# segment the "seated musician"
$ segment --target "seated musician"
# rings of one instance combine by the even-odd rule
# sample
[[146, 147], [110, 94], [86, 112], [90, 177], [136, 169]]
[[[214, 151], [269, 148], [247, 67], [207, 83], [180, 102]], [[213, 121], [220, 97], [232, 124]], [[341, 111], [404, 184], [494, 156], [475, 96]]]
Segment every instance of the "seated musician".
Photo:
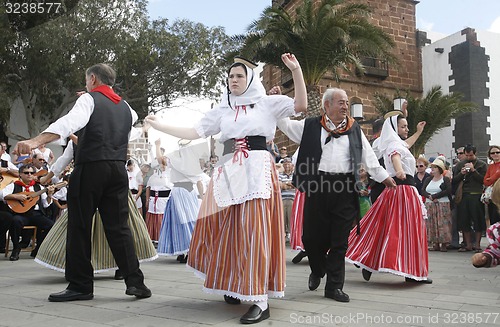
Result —
[[[3, 190], [3, 198], [14, 212], [13, 222], [15, 226], [15, 233], [12, 234], [12, 239], [17, 241], [24, 225], [33, 225], [37, 227], [37, 243], [35, 249], [31, 252], [31, 256], [35, 257], [39, 247], [47, 233], [53, 225], [53, 221], [48, 218], [43, 210], [52, 203], [51, 196], [54, 192], [54, 186], [47, 187], [46, 192], [42, 192], [38, 198], [26, 193], [39, 191], [43, 189], [39, 184], [35, 182], [35, 175], [36, 169], [32, 164], [28, 164], [19, 168], [19, 179], [13, 183], [6, 186]], [[15, 261], [19, 259], [20, 247], [13, 242], [14, 248], [11, 255], [10, 260]]]

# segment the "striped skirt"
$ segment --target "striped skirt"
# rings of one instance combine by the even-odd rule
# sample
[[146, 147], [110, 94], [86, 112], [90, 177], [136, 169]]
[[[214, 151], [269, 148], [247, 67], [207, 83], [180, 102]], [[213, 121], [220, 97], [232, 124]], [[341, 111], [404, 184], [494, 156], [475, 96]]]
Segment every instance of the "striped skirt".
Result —
[[217, 207], [213, 194], [213, 181], [211, 181], [203, 200], [191, 243], [188, 261], [188, 266], [194, 270], [196, 275], [204, 280], [204, 291], [215, 294], [231, 296], [246, 301], [264, 301], [270, 297], [283, 297], [285, 285], [285, 249], [283, 213], [279, 184], [274, 165], [271, 166], [272, 191], [270, 199], [253, 199], [240, 204], [222, 208]]
[[292, 210], [290, 226], [290, 245], [293, 250], [304, 250], [304, 246], [302, 242], [303, 220], [303, 214], [305, 198], [304, 194], [297, 189], [295, 194], [295, 198], [293, 203]]
[[423, 217], [425, 209], [416, 188], [406, 185], [400, 185], [395, 188], [386, 188], [360, 222], [361, 234], [357, 235], [355, 227], [350, 233], [348, 249], [346, 255], [346, 261], [356, 264], [372, 272], [387, 272], [417, 280], [426, 280], [428, 275], [428, 257], [426, 227]]
[[[65, 271], [67, 227], [68, 215], [66, 211], [56, 222], [49, 232], [41, 245], [36, 257], [35, 262], [52, 269], [63, 272]], [[129, 207], [129, 225], [132, 235], [137, 256], [140, 262], [155, 260], [158, 256], [155, 249], [150, 239], [143, 219], [138, 210], [130, 192], [129, 193], [128, 201]], [[92, 246], [91, 261], [95, 272], [100, 272], [118, 268], [115, 261], [108, 244], [100, 216], [98, 212], [94, 216], [92, 230]]]
[[183, 188], [179, 187], [174, 187], [171, 191], [169, 200], [165, 209], [161, 227], [157, 250], [159, 255], [177, 255], [184, 254], [188, 252], [197, 216], [199, 212], [200, 206], [197, 196], [194, 192], [190, 192]]
[[162, 222], [164, 214], [157, 214], [148, 212], [146, 215], [145, 221], [147, 229], [150, 239], [154, 241], [158, 241], [159, 239], [161, 227]]

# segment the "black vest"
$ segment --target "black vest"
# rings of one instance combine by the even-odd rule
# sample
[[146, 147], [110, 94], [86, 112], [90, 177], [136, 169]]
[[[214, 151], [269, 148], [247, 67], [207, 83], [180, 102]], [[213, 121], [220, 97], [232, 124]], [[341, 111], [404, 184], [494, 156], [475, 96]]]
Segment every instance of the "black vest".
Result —
[[[19, 193], [24, 191], [24, 189], [21, 185], [15, 184], [14, 185], [13, 194]], [[45, 215], [46, 215], [46, 210], [43, 206], [41, 196], [40, 196], [38, 201], [37, 202], [40, 211]], [[32, 215], [34, 211], [35, 205], [30, 209], [26, 212], [20, 215], [28, 217]], [[34, 191], [35, 192], [41, 190], [40, 184], [36, 183], [38, 184], [33, 185]]]
[[94, 110], [87, 125], [78, 132], [78, 146], [75, 152], [75, 165], [90, 162], [107, 160], [118, 161], [126, 161], [128, 140], [130, 131], [132, 124], [132, 115], [128, 106], [123, 100], [116, 104], [99, 92], [89, 92], [94, 100]]
[[[322, 153], [321, 135], [322, 127], [320, 122], [321, 117], [306, 118], [295, 169], [293, 184], [302, 192], [307, 191], [310, 182], [314, 182], [318, 175], [318, 168]], [[347, 134], [349, 140], [349, 144], [354, 176], [357, 184], [360, 180], [359, 175], [359, 166], [362, 156], [362, 145], [361, 128], [355, 121], [353, 125], [349, 130]]]

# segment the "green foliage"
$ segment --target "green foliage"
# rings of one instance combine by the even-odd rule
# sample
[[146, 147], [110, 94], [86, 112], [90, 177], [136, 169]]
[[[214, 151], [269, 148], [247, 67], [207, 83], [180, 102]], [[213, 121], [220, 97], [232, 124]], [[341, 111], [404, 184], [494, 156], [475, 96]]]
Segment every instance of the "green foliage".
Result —
[[[74, 10], [44, 22], [32, 28], [14, 28], [8, 24], [0, 25], [0, 117], [10, 138], [22, 139], [36, 135], [68, 110], [76, 99], [76, 92], [85, 89], [84, 73], [86, 68], [101, 61], [111, 64], [117, 72], [116, 90], [126, 99], [142, 118], [155, 108], [169, 106], [177, 97], [192, 95], [212, 98], [218, 95], [225, 67], [222, 63], [223, 56], [229, 47], [229, 38], [221, 28], [208, 28], [200, 24], [187, 21], [176, 21], [170, 24], [167, 20], [149, 21], [146, 8], [147, 0], [125, 0], [103, 1], [79, 0]], [[8, 123], [15, 100], [25, 110], [29, 135], [18, 135], [9, 129]]]
[[[465, 113], [477, 110], [477, 106], [473, 103], [463, 101], [463, 96], [459, 93], [451, 93], [444, 95], [440, 86], [435, 86], [422, 98], [415, 98], [408, 92], [404, 94], [397, 93], [395, 97], [400, 96], [407, 99], [408, 103], [408, 115], [407, 119], [409, 127], [409, 135], [415, 134], [417, 124], [422, 121], [426, 122], [425, 129], [411, 149], [412, 153], [416, 156], [424, 152], [426, 143], [438, 132], [443, 128], [449, 126], [451, 118], [456, 118]], [[382, 116], [393, 109], [393, 103], [392, 98], [382, 94], [375, 94], [375, 105], [376, 109]]]

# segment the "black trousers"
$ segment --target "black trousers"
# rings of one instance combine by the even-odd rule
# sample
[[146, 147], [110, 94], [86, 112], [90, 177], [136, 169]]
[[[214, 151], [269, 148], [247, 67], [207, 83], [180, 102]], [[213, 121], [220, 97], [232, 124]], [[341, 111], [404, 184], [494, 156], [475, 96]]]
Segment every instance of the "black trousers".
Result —
[[[37, 227], [37, 233], [36, 238], [37, 242], [35, 250], [35, 254], [37, 252], [45, 237], [53, 226], [54, 222], [40, 211], [36, 210], [38, 211], [29, 212], [28, 211], [29, 215], [22, 214], [17, 214], [13, 216], [13, 224], [16, 231], [16, 240], [22, 234], [22, 230], [23, 226], [29, 225], [33, 225]], [[20, 246], [13, 243], [14, 249]], [[27, 235], [32, 236], [32, 233]]]
[[307, 251], [311, 272], [319, 278], [327, 274], [326, 290], [343, 289], [345, 274], [345, 256], [348, 244], [348, 237], [356, 217], [359, 215], [359, 202], [358, 195], [354, 190], [354, 178], [352, 174], [346, 175], [318, 175], [317, 187], [310, 187], [306, 194], [304, 209], [303, 234], [302, 238], [305, 249]]
[[129, 213], [128, 204], [128, 180], [124, 161], [99, 161], [76, 165], [71, 175], [68, 190], [68, 223], [65, 276], [69, 283], [68, 289], [79, 292], [88, 293], [93, 292], [93, 268], [91, 264], [91, 244], [92, 220], [95, 210], [99, 210], [107, 240], [116, 262], [124, 277], [127, 287], [143, 285], [144, 277], [140, 269], [133, 242], [132, 235], [127, 222]]
[[14, 221], [13, 214], [9, 212], [0, 210], [0, 249], [4, 249], [6, 244], [4, 243], [6, 242], [5, 235], [7, 230], [9, 230], [9, 234], [12, 240], [13, 246], [15, 248], [19, 248], [19, 235], [15, 226]]

